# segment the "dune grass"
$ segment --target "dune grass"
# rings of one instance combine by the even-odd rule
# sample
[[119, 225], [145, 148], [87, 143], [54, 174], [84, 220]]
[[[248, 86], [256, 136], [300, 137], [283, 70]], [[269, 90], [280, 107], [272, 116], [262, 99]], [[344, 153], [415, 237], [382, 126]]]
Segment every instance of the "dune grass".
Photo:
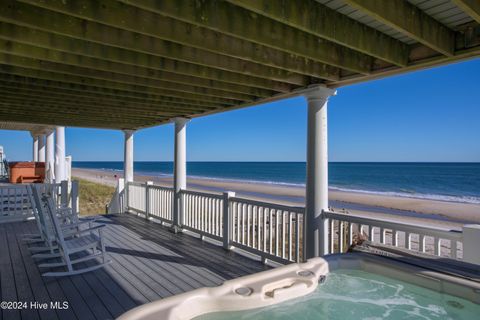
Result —
[[106, 210], [105, 209], [106, 206], [110, 201], [115, 189], [114, 187], [104, 185], [92, 182], [87, 180], [76, 178], [72, 178], [79, 181], [79, 207], [81, 215], [93, 215], [104, 214]]

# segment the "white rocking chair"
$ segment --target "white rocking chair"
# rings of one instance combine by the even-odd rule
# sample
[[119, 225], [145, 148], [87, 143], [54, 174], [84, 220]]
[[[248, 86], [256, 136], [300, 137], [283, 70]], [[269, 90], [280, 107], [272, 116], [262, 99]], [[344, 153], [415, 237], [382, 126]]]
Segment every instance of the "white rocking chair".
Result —
[[[44, 268], [66, 267], [67, 271], [52, 271], [41, 274], [44, 276], [64, 276], [80, 274], [98, 269], [110, 263], [106, 256], [105, 247], [102, 235], [102, 229], [106, 225], [99, 225], [85, 229], [78, 229], [76, 225], [61, 225], [59, 218], [56, 213], [55, 206], [52, 198], [45, 195], [40, 199], [45, 205], [46, 211], [50, 218], [53, 225], [54, 235], [58, 251], [57, 255], [60, 261], [56, 262], [50, 262], [39, 264], [39, 267]], [[101, 263], [91, 266], [83, 266], [75, 269], [74, 266], [82, 262], [93, 260], [101, 257]], [[76, 257], [71, 257], [76, 254], [79, 255], [83, 253], [84, 255]], [[40, 194], [38, 189], [36, 194]]]
[[[48, 187], [44, 185], [37, 185], [34, 187], [33, 185], [28, 187], [28, 192], [32, 206], [33, 212], [36, 220], [39, 233], [35, 234], [24, 235], [23, 241], [33, 245], [28, 248], [30, 252], [35, 253], [32, 257], [36, 259], [42, 259], [59, 257], [59, 253], [54, 251], [58, 249], [58, 246], [54, 234], [53, 224], [46, 210], [46, 205], [41, 199], [42, 195], [49, 195]], [[57, 215], [62, 222], [61, 226], [65, 230], [65, 234], [72, 234], [71, 230], [79, 229], [84, 225], [88, 225], [88, 227], [92, 227], [92, 223], [95, 220], [78, 220], [74, 224], [69, 217], [65, 217], [64, 213], [66, 210], [60, 208], [56, 208]]]

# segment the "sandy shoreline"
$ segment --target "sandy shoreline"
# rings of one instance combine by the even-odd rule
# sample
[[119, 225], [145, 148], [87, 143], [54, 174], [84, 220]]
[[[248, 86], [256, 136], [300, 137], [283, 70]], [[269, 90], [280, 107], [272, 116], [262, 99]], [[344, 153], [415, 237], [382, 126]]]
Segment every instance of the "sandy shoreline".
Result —
[[[480, 223], [480, 205], [432, 200], [369, 194], [331, 190], [329, 196], [332, 208], [344, 208], [351, 212], [372, 217], [384, 217], [411, 222], [418, 220], [422, 223], [446, 225], [453, 227], [457, 227], [466, 222], [473, 223]], [[238, 196], [299, 206], [304, 206], [304, 187], [298, 187], [255, 183], [223, 181], [206, 179], [188, 178], [187, 184], [189, 189], [201, 191], [219, 192], [226, 191], [235, 191]], [[72, 168], [73, 176], [94, 182], [114, 186], [116, 185], [116, 176], [121, 178], [121, 173], [104, 170]], [[166, 186], [172, 186], [172, 178], [136, 175], [134, 180], [139, 182], [152, 181], [156, 184]]]

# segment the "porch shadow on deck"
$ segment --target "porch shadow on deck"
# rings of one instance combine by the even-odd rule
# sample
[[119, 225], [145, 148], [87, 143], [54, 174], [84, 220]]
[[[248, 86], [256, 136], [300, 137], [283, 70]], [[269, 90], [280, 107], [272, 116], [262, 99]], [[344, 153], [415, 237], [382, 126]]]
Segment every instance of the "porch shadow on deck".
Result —
[[[104, 216], [99, 220], [107, 225], [104, 232], [108, 254], [113, 263], [103, 269], [81, 275], [59, 278], [43, 278], [41, 272], [32, 259], [27, 247], [20, 239], [22, 234], [35, 232], [35, 221], [0, 224], [0, 277], [2, 301], [17, 301], [26, 302], [29, 306], [24, 310], [2, 310], [2, 319], [112, 319], [132, 308], [145, 303], [205, 286], [216, 286], [226, 280], [261, 271], [268, 268], [261, 263], [231, 252], [227, 252], [222, 248], [187, 235], [170, 233], [165, 227], [153, 222], [148, 222], [141, 218], [129, 214]], [[30, 302], [47, 303], [51, 301], [68, 301], [69, 308], [65, 310], [36, 310], [30, 307]]]

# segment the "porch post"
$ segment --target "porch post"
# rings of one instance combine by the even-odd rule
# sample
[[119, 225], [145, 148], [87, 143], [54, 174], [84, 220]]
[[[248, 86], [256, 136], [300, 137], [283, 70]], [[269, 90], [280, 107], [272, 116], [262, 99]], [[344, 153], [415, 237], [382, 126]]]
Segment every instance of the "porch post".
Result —
[[54, 140], [54, 132], [55, 131], [51, 130], [47, 133], [46, 138], [46, 167], [45, 165], [46, 175], [47, 181], [51, 183], [54, 182], [54, 163], [55, 159]]
[[186, 125], [189, 120], [185, 118], [174, 118], [175, 128], [175, 134], [174, 157], [174, 195], [173, 226], [175, 232], [180, 227], [183, 220], [182, 217], [182, 211], [180, 191], [183, 189], [186, 189]]
[[45, 162], [45, 136], [44, 134], [40, 134], [38, 137], [38, 158], [37, 158], [39, 162]]
[[133, 164], [134, 160], [133, 153], [133, 135], [134, 131], [132, 130], [124, 130], [124, 175], [125, 183], [132, 182], [133, 182], [134, 178], [134, 169]]
[[335, 90], [329, 89], [325, 87], [317, 87], [306, 91], [303, 95], [307, 98], [308, 106], [307, 135], [307, 170], [306, 193], [306, 244], [306, 257], [309, 258], [328, 254], [328, 219], [322, 218], [322, 212], [328, 209], [328, 151], [327, 128], [327, 104], [328, 98], [336, 93]]
[[32, 153], [33, 151], [32, 160], [35, 162], [39, 161], [38, 160], [38, 147], [39, 139], [38, 135], [31, 133], [32, 138], [33, 142], [33, 148]]
[[55, 182], [60, 183], [66, 179], [65, 169], [65, 127], [56, 127], [56, 131], [55, 154]]

